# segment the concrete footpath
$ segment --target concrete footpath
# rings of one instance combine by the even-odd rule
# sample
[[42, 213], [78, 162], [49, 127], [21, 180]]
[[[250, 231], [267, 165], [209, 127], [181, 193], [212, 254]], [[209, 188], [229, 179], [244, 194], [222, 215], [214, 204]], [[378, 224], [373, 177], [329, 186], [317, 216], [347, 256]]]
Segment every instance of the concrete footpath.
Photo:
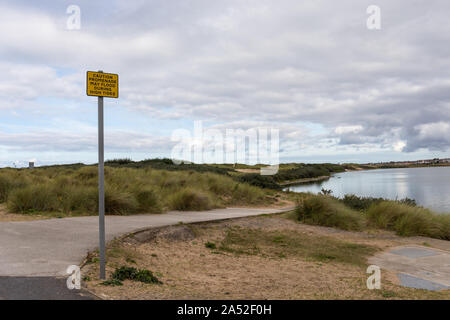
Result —
[[[98, 249], [98, 217], [94, 216], [80, 217], [20, 222], [0, 222], [0, 276], [65, 276], [67, 267], [71, 265], [78, 265], [90, 250]], [[287, 211], [287, 209], [229, 208], [198, 212], [170, 212], [162, 214], [123, 216], [106, 216], [106, 235], [107, 241], [124, 234], [146, 228], [172, 225], [181, 222], [186, 223], [226, 219]]]
[[450, 252], [416, 245], [407, 245], [391, 248], [386, 251], [377, 254], [369, 259], [369, 263], [378, 266], [383, 269], [389, 270], [395, 273], [399, 280], [400, 285], [417, 289], [436, 290], [450, 289]]
[[[0, 222], [0, 300], [23, 299], [37, 300], [41, 299], [52, 300], [56, 299], [75, 300], [95, 299], [95, 297], [82, 290], [69, 290], [66, 286], [66, 270], [69, 265], [79, 265], [86, 256], [88, 252], [98, 248], [98, 217], [94, 216], [18, 222]], [[229, 208], [198, 212], [189, 211], [185, 212], [170, 212], [162, 214], [123, 216], [106, 216], [106, 239], [109, 241], [124, 234], [148, 228], [172, 225], [182, 222], [187, 223], [218, 220], [282, 212], [287, 211], [294, 208], [278, 209]]]

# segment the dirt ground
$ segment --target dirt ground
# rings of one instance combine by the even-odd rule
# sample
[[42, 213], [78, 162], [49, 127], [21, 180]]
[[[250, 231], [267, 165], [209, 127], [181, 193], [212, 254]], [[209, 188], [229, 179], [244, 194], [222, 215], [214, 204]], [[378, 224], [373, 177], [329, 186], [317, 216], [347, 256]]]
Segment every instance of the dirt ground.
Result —
[[395, 246], [407, 244], [419, 244], [450, 251], [450, 242], [420, 237], [402, 238], [386, 231], [360, 232], [349, 232], [323, 227], [305, 225], [286, 218], [285, 214], [235, 219], [223, 221], [174, 226], [147, 230], [109, 243], [107, 271], [108, 278], [117, 267], [127, 266], [151, 270], [164, 284], [148, 284], [126, 280], [122, 286], [104, 286], [97, 280], [98, 270], [98, 259], [92, 254], [82, 269], [83, 286], [103, 299], [450, 299], [450, 290], [436, 292], [400, 287], [395, 274], [382, 270], [382, 290], [367, 290], [367, 258], [377, 252]]
[[5, 205], [1, 204], [0, 207], [0, 222], [4, 222], [25, 221], [30, 221], [35, 220], [48, 219], [49, 217], [37, 215], [32, 215], [16, 214], [7, 212], [7, 209]]
[[243, 173], [260, 173], [260, 169], [235, 169], [235, 171]]

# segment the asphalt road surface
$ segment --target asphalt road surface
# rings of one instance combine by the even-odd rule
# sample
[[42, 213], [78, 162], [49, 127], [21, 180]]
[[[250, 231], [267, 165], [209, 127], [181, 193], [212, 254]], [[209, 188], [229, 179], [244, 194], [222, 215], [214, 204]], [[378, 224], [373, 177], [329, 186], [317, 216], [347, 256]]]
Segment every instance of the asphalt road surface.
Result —
[[[98, 217], [94, 216], [19, 222], [0, 222], [0, 299], [94, 299], [89, 293], [78, 290], [68, 290], [66, 284], [66, 270], [71, 265], [79, 265], [89, 252], [98, 248]], [[287, 211], [288, 209], [227, 208], [200, 212], [189, 211], [185, 212], [172, 212], [156, 215], [106, 216], [106, 240], [108, 241], [127, 233], [153, 227], [173, 225], [181, 222], [185, 223], [218, 220]]]
[[97, 298], [84, 290], [75, 290], [77, 289], [69, 290], [67, 287], [65, 278], [47, 277], [0, 277], [0, 300], [93, 300]]

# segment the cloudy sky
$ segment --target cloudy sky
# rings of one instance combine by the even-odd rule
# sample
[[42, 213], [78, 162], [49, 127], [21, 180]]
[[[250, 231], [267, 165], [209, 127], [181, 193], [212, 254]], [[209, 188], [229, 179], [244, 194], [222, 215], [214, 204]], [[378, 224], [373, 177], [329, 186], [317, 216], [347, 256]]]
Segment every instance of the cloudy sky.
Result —
[[[105, 136], [106, 158], [130, 157], [136, 160], [170, 155], [174, 144], [170, 136], [177, 129], [193, 130], [194, 121], [203, 121], [204, 128], [241, 129], [268, 127], [280, 130], [280, 161], [325, 162], [361, 162], [450, 157], [450, 25], [448, 21], [450, 2], [446, 0], [406, 0], [402, 1], [328, 0], [206, 0], [50, 1], [0, 0], [0, 166], [22, 165], [34, 158], [38, 164], [78, 162], [93, 163], [97, 158], [97, 99], [85, 95], [85, 72], [91, 69], [120, 74], [120, 99], [105, 99]], [[368, 5], [381, 7], [381, 30], [369, 30], [366, 26]], [[81, 29], [67, 30], [67, 7], [73, 4], [81, 8]]]

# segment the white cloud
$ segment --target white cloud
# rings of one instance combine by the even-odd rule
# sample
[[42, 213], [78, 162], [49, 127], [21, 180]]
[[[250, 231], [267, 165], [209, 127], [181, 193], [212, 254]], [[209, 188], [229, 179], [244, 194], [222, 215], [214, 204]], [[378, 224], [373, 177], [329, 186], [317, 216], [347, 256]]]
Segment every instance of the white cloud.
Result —
[[352, 126], [340, 126], [336, 127], [335, 132], [335, 133], [339, 135], [343, 134], [352, 133], [357, 133], [363, 130], [363, 127], [360, 125], [356, 125]]
[[[383, 29], [372, 33], [365, 28], [367, 3], [347, 0], [336, 2], [326, 1], [266, 0], [194, 1], [187, 3], [181, 1], [149, 2], [138, 0], [125, 3], [98, 2], [81, 3], [82, 27], [80, 31], [66, 31], [65, 26], [65, 10], [58, 11], [53, 4], [41, 7], [11, 3], [0, 5], [0, 29], [5, 31], [0, 38], [0, 116], [7, 119], [13, 110], [18, 114], [23, 110], [45, 108], [45, 101], [36, 102], [44, 97], [63, 99], [64, 106], [84, 103], [84, 71], [101, 69], [120, 74], [120, 113], [115, 114], [117, 120], [128, 112], [128, 117], [159, 119], [161, 130], [178, 121], [204, 120], [225, 127], [267, 124], [279, 127], [285, 152], [302, 156], [306, 149], [309, 155], [359, 152], [363, 149], [411, 152], [421, 149], [446, 151], [450, 145], [448, 134], [450, 120], [449, 87], [450, 49], [446, 44], [450, 39], [450, 26], [447, 22], [450, 4], [444, 0], [436, 1], [432, 7], [424, 2], [411, 7], [406, 1], [395, 2], [383, 0], [377, 5], [383, 8]], [[7, 132], [5, 124], [0, 130], [4, 136], [1, 144], [11, 149], [8, 139], [16, 142], [18, 148], [28, 149], [33, 144], [67, 151], [67, 138], [95, 147], [95, 132], [79, 131], [75, 128], [67, 129], [59, 138], [51, 140], [52, 128], [39, 132], [34, 129], [27, 133]], [[125, 127], [116, 120], [114, 131], [118, 140], [110, 143], [119, 150], [148, 150], [158, 147], [147, 139], [166, 141], [166, 137], [137, 131], [133, 126]], [[304, 128], [305, 123], [321, 125], [323, 133], [312, 132]], [[73, 111], [65, 117], [86, 120]], [[20, 125], [33, 127], [34, 122]]]
[[450, 123], [440, 121], [442, 122], [438, 122], [423, 124], [415, 126], [415, 129], [419, 131], [418, 137], [421, 139], [429, 139], [446, 137], [450, 137]]
[[406, 147], [406, 143], [403, 141], [399, 141], [395, 143], [394, 142], [393, 149], [398, 152], [404, 151], [402, 150]]

